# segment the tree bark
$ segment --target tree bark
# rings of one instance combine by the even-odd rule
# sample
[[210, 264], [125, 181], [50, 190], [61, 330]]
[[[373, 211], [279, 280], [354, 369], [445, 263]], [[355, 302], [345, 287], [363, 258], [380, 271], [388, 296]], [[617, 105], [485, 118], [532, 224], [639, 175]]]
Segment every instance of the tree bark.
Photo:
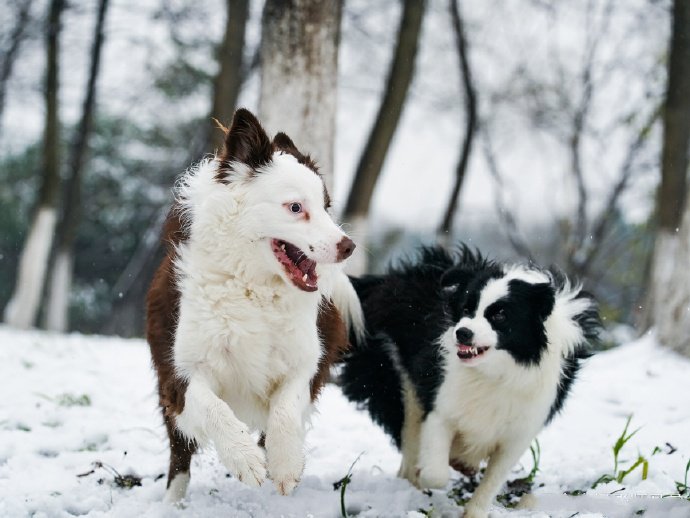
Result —
[[[401, 117], [408, 91], [414, 75], [415, 64], [425, 7], [425, 0], [405, 0], [394, 54], [387, 79], [383, 97], [378, 113], [354, 175], [354, 180], [348, 196], [343, 216], [345, 220], [352, 224], [354, 230], [353, 234], [362, 250], [366, 248], [367, 234], [367, 218], [375, 186], [383, 166], [388, 150]], [[350, 260], [349, 271], [354, 274], [360, 274], [366, 271], [366, 255], [360, 252]]]
[[454, 184], [442, 222], [438, 230], [439, 240], [448, 244], [452, 239], [453, 221], [458, 207], [460, 190], [463, 184], [472, 150], [477, 123], [476, 92], [473, 83], [469, 59], [468, 47], [462, 18], [456, 0], [449, 0], [449, 9], [455, 36], [465, 100], [465, 134], [461, 144], [461, 154], [456, 167]]
[[[219, 69], [214, 82], [214, 96], [211, 116], [226, 126], [231, 120], [236, 106], [244, 75], [243, 66], [243, 58], [245, 43], [245, 30], [249, 12], [249, 0], [226, 0], [227, 8], [227, 18], [224, 38], [218, 52], [218, 61]], [[215, 121], [211, 121], [209, 132], [209, 139], [212, 149], [218, 150], [222, 148], [224, 140], [224, 133], [217, 128]]]
[[272, 133], [283, 131], [291, 137], [300, 151], [310, 154], [318, 164], [327, 186], [331, 190], [334, 159], [338, 49], [339, 44], [342, 0], [267, 0], [264, 7], [262, 22], [261, 63], [261, 86], [259, 108], [260, 118], [264, 126]]
[[45, 314], [45, 327], [51, 331], [66, 332], [68, 325], [68, 302], [71, 285], [74, 256], [73, 249], [79, 224], [81, 210], [81, 188], [83, 172], [87, 154], [89, 139], [93, 125], [94, 109], [96, 101], [96, 85], [99, 72], [104, 38], [104, 29], [109, 0], [100, 0], [98, 9], [91, 54], [91, 62], [81, 116], [70, 150], [68, 177], [65, 190], [62, 214], [56, 233], [56, 253], [49, 279], [50, 283], [48, 301]]
[[3, 53], [0, 68], [0, 120], [2, 119], [5, 103], [7, 84], [12, 72], [13, 67], [22, 42], [26, 34], [26, 29], [30, 20], [30, 9], [32, 4], [32, 0], [24, 0], [18, 5], [16, 19], [13, 29], [9, 38], [9, 45], [7, 50]]
[[28, 328], [34, 324], [39, 307], [51, 247], [54, 235], [57, 205], [59, 197], [59, 155], [60, 139], [58, 113], [59, 35], [61, 27], [61, 16], [65, 6], [64, 0], [51, 0], [46, 29], [46, 71], [45, 90], [46, 112], [42, 163], [42, 181], [35, 215], [21, 253], [16, 283], [13, 294], [5, 310], [5, 323], [20, 328]]
[[687, 188], [688, 148], [690, 139], [690, 5], [687, 1], [675, 0], [673, 10], [673, 22], [669, 64], [667, 97], [664, 112], [664, 137], [662, 154], [661, 183], [657, 200], [659, 228], [669, 232], [675, 232], [680, 224], [684, 208]]
[[690, 146], [690, 30], [690, 4], [684, 0], [674, 0], [666, 103], [664, 113], [664, 129], [661, 171], [661, 181], [657, 201], [658, 228], [653, 258], [651, 283], [653, 323], [657, 326], [659, 340], [664, 345], [690, 356], [690, 270], [688, 263], [690, 248], [690, 207], [687, 202], [689, 154]]

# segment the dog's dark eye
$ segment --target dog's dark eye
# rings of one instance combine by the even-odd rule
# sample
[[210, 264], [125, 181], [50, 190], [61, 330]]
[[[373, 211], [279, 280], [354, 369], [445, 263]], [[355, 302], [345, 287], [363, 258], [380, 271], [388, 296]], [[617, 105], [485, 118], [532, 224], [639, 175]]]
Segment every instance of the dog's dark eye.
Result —
[[469, 316], [470, 314], [471, 313], [469, 308], [468, 307], [464, 307], [462, 311], [462, 314], [465, 316]]
[[300, 203], [294, 202], [289, 205], [289, 210], [293, 213], [297, 214], [302, 212], [302, 206]]
[[489, 318], [495, 323], [500, 323], [505, 321], [506, 317], [505, 313], [503, 309], [500, 309]]

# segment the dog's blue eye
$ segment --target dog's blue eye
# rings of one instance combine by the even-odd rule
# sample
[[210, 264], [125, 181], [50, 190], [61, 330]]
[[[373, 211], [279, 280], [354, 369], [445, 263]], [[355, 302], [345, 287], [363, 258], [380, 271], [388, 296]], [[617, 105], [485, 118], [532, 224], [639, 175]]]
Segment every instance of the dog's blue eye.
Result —
[[291, 212], [296, 214], [302, 212], [302, 207], [300, 203], [295, 202], [295, 203], [290, 204], [290, 208], [289, 206]]

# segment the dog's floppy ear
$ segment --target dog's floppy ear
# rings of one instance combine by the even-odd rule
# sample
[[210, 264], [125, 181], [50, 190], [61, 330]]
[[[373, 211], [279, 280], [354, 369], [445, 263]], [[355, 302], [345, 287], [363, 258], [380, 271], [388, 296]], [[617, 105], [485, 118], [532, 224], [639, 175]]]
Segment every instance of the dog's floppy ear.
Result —
[[245, 164], [254, 169], [270, 162], [272, 154], [272, 146], [269, 138], [256, 117], [248, 110], [241, 108], [235, 112], [231, 126], [226, 132], [224, 147], [220, 158], [223, 166], [231, 162], [239, 162]]

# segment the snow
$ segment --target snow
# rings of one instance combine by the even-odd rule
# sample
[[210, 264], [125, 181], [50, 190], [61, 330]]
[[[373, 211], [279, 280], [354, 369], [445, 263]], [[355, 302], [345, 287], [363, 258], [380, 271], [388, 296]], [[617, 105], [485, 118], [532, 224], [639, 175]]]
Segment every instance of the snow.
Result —
[[[228, 476], [211, 450], [194, 457], [189, 495], [182, 509], [162, 504], [167, 468], [167, 441], [156, 403], [155, 386], [147, 346], [143, 341], [80, 335], [62, 335], [0, 327], [0, 377], [4, 399], [0, 409], [0, 516], [203, 516], [340, 516], [340, 496], [332, 484], [343, 477], [361, 453], [345, 495], [349, 513], [360, 511], [360, 516], [421, 516], [416, 510], [434, 508], [434, 516], [457, 516], [458, 510], [442, 490], [426, 495], [395, 476], [400, 457], [386, 436], [332, 386], [325, 388], [307, 438], [307, 467], [301, 484], [292, 496], [281, 497], [270, 483], [255, 491]], [[648, 497], [675, 493], [675, 481], [682, 481], [690, 452], [690, 408], [687, 404], [690, 361], [658, 347], [652, 334], [590, 359], [563, 412], [539, 437], [542, 458], [532, 502], [535, 510], [508, 510], [495, 504], [491, 516], [524, 517], [568, 516], [580, 511], [579, 517], [626, 516], [639, 509], [650, 507], [645, 516], [690, 516], [690, 501]], [[614, 468], [611, 448], [631, 413], [631, 430], [642, 427], [620, 453], [624, 469], [640, 454], [650, 459], [649, 478], [642, 482], [639, 470], [630, 474], [622, 484], [608, 483], [580, 497], [563, 497], [563, 490], [588, 489], [593, 481]], [[98, 460], [123, 475], [136, 474], [143, 485], [129, 489], [115, 487], [111, 471], [92, 465]], [[531, 469], [529, 452], [521, 459], [523, 468]], [[656, 445], [663, 451], [649, 457]], [[677, 450], [671, 454], [667, 442]]]

